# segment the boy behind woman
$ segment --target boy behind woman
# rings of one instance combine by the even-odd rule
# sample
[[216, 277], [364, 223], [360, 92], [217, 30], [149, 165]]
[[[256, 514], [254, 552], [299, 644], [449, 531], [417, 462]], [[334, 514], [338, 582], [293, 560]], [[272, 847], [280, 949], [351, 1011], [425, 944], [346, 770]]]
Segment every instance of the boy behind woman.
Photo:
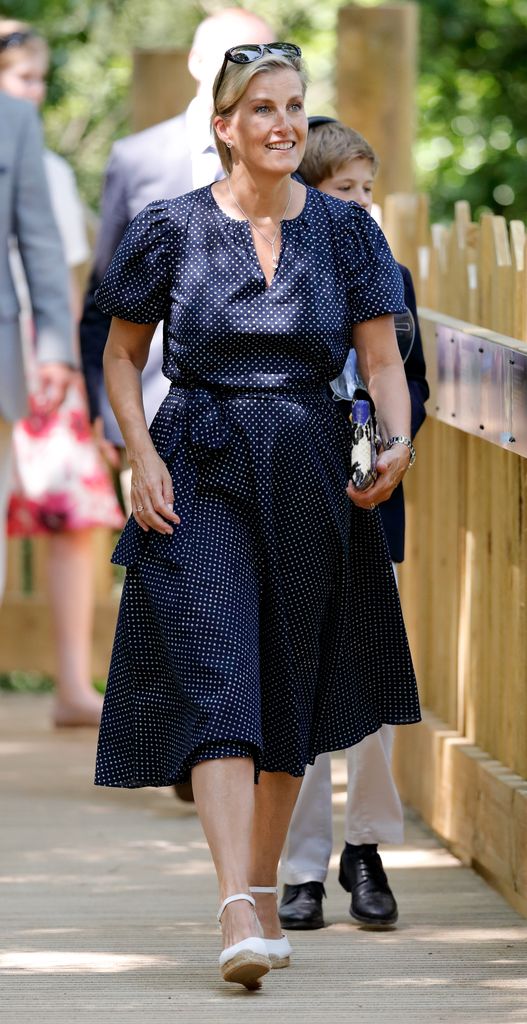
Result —
[[[351, 895], [350, 915], [359, 923], [377, 927], [394, 925], [398, 916], [397, 903], [388, 883], [378, 851], [378, 843], [403, 843], [403, 813], [391, 771], [394, 726], [383, 725], [381, 729], [347, 751], [348, 789], [345, 817], [345, 847], [341, 855], [339, 881]], [[292, 819], [282, 858], [282, 873], [285, 883], [279, 917], [286, 928], [311, 929], [324, 927], [322, 901], [332, 847], [331, 754], [319, 755], [313, 766], [308, 766]], [[379, 162], [372, 148], [359, 133], [330, 118], [311, 117], [306, 151], [298, 172], [307, 184], [342, 200], [354, 201], [371, 213], [374, 182]], [[403, 279], [405, 302], [414, 320], [415, 336], [405, 366], [411, 401], [413, 438], [426, 417], [425, 403], [429, 395], [413, 285], [409, 270], [399, 264]], [[404, 557], [404, 500], [401, 485], [388, 501], [379, 506], [393, 563], [402, 562]], [[344, 414], [349, 412], [348, 403], [341, 402]]]

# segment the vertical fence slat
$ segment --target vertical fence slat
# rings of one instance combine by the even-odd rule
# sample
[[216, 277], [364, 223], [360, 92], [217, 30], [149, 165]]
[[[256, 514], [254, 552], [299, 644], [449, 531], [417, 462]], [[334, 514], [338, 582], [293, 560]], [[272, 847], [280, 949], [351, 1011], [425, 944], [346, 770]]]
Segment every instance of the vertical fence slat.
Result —
[[512, 337], [527, 341], [527, 277], [526, 254], [527, 239], [525, 225], [520, 221], [511, 221], [509, 228], [510, 232], [510, 239], [512, 266], [512, 318], [511, 331]]
[[496, 216], [492, 218], [492, 230], [494, 249], [492, 284], [492, 321], [491, 325], [493, 329], [508, 336], [512, 335], [513, 319], [511, 314], [513, 294], [512, 283], [512, 262], [507, 225], [504, 218]]

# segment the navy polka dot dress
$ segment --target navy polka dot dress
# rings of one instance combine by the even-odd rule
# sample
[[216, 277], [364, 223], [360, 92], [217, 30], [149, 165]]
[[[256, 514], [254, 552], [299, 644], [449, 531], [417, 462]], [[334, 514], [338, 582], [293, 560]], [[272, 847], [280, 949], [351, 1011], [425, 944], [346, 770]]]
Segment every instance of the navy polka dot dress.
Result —
[[349, 426], [328, 394], [327, 383], [341, 372], [350, 347], [353, 323], [404, 310], [401, 278], [381, 231], [363, 209], [309, 189], [302, 214], [282, 224], [282, 249], [276, 275], [268, 288], [256, 256], [248, 223], [224, 215], [208, 187], [173, 200], [151, 203], [130, 225], [96, 296], [103, 312], [140, 324], [164, 320], [164, 374], [173, 383], [151, 426], [152, 441], [171, 472], [180, 524], [171, 536], [142, 531], [131, 517], [112, 559], [127, 568], [99, 738], [96, 784], [122, 787], [159, 786], [187, 780], [191, 767], [205, 758], [252, 756], [256, 771], [284, 771], [299, 777], [320, 752], [348, 747], [386, 723], [408, 723], [420, 720], [415, 680], [391, 566], [378, 513], [354, 508], [345, 492], [349, 474]]

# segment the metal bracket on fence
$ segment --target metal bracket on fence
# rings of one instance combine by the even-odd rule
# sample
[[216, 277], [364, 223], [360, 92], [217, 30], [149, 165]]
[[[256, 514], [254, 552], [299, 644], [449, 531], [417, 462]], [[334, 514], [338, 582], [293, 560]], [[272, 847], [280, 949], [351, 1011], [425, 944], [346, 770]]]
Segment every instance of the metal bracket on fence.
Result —
[[527, 345], [428, 310], [419, 310], [431, 390], [431, 398], [427, 408], [430, 415], [452, 426], [527, 457]]

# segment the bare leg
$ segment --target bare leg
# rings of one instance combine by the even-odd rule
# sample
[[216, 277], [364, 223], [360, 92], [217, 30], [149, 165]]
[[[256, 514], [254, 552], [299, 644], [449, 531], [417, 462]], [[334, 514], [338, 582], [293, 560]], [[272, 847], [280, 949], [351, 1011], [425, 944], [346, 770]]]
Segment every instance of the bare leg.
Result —
[[[255, 812], [251, 843], [250, 884], [256, 886], [276, 886], [278, 865], [294, 807], [302, 782], [302, 778], [295, 778], [286, 773], [261, 772], [258, 784], [255, 788]], [[257, 913], [266, 938], [279, 938], [282, 934], [277, 908], [277, 902], [275, 894], [254, 894], [257, 902]]]
[[[196, 806], [213, 859], [218, 879], [220, 903], [227, 897], [236, 893], [249, 893], [250, 839], [254, 813], [254, 764], [252, 758], [225, 758], [201, 762], [192, 769], [192, 782]], [[248, 902], [238, 901], [226, 907], [221, 920], [224, 948], [245, 939], [258, 934], [254, 911]]]
[[90, 529], [53, 534], [49, 539], [48, 558], [48, 586], [57, 656], [56, 697], [54, 715], [55, 723], [61, 725], [97, 725], [101, 715], [102, 699], [92, 687], [90, 666], [94, 599], [93, 588], [92, 533]]

